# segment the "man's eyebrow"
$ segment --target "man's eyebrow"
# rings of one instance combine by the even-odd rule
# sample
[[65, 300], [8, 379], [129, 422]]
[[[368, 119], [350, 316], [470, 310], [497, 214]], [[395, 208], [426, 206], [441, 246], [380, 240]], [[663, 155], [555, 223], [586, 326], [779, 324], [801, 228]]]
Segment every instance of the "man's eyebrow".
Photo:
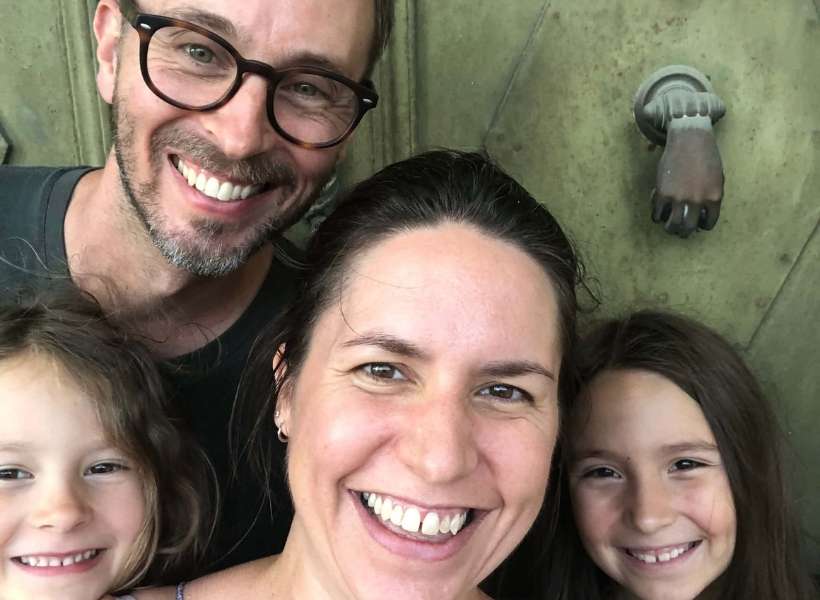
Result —
[[169, 11], [168, 16], [189, 22], [198, 25], [216, 33], [222, 37], [228, 38], [233, 40], [237, 38], [244, 39], [248, 38], [246, 32], [237, 30], [237, 28], [232, 22], [221, 15], [190, 6], [182, 6]]
[[391, 335], [380, 333], [374, 333], [357, 336], [343, 343], [342, 347], [373, 346], [381, 348], [391, 353], [407, 357], [423, 359], [426, 355], [418, 346], [407, 341]]
[[[246, 30], [220, 15], [191, 6], [182, 6], [169, 11], [168, 16], [190, 22], [205, 28], [229, 40], [232, 44], [236, 41], [243, 41], [249, 39], [250, 35]], [[275, 69], [279, 69], [297, 66], [309, 66], [318, 67], [349, 76], [339, 64], [327, 57], [306, 50], [304, 51], [296, 51], [280, 60], [278, 64], [272, 65]], [[254, 57], [247, 57], [254, 60]]]
[[535, 362], [523, 360], [513, 360], [511, 361], [501, 361], [491, 362], [481, 367], [479, 371], [480, 375], [495, 377], [513, 377], [522, 375], [533, 374], [541, 375], [553, 381], [556, 380], [555, 376], [550, 370]]

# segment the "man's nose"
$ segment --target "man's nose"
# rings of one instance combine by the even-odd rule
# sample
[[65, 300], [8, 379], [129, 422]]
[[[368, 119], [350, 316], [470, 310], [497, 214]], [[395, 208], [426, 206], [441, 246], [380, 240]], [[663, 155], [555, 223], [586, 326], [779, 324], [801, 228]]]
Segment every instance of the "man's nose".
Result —
[[676, 510], [674, 506], [674, 497], [663, 481], [658, 478], [650, 477], [643, 477], [632, 483], [628, 501], [630, 505], [627, 511], [632, 524], [637, 530], [647, 534], [651, 534], [673, 523], [676, 517]]
[[398, 444], [398, 452], [401, 460], [425, 482], [439, 484], [455, 481], [471, 473], [478, 466], [479, 454], [475, 429], [469, 406], [464, 399], [450, 396], [445, 393], [426, 398], [409, 413]]
[[81, 484], [67, 481], [60, 481], [45, 487], [40, 493], [31, 508], [29, 519], [32, 526], [45, 529], [52, 529], [56, 531], [70, 531], [88, 522], [92, 512], [90, 505]]
[[273, 130], [267, 115], [267, 81], [261, 77], [251, 74], [245, 76], [245, 80], [234, 96], [223, 106], [213, 111], [202, 113], [206, 129], [213, 135], [213, 141], [229, 159], [237, 160], [268, 152], [277, 139], [282, 143], [287, 143]]

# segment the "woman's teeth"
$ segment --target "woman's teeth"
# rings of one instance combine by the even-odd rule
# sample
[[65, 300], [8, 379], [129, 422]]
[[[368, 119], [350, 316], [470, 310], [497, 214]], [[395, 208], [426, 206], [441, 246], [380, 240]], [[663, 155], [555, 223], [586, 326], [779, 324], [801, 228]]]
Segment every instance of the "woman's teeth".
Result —
[[646, 551], [641, 551], [626, 549], [626, 552], [631, 556], [647, 564], [651, 564], [667, 562], [680, 556], [692, 549], [698, 542], [691, 542], [679, 546], [669, 547], [658, 550]]
[[422, 516], [423, 511], [415, 507], [406, 507], [389, 498], [385, 498], [375, 493], [365, 492], [361, 494], [361, 502], [384, 522], [388, 522], [410, 533], [420, 533], [425, 536], [436, 537], [449, 533], [454, 536], [463, 528], [466, 523], [470, 509], [450, 514], [441, 514], [435, 511], [428, 511]]
[[264, 186], [260, 184], [244, 186], [227, 181], [223, 181], [213, 177], [209, 177], [194, 167], [188, 165], [178, 158], [174, 162], [177, 169], [187, 181], [189, 185], [207, 196], [223, 202], [245, 199], [260, 192]]
[[19, 562], [34, 567], [64, 567], [90, 560], [98, 555], [99, 550], [87, 550], [87, 551], [70, 556], [60, 558], [52, 556], [22, 556], [18, 557]]

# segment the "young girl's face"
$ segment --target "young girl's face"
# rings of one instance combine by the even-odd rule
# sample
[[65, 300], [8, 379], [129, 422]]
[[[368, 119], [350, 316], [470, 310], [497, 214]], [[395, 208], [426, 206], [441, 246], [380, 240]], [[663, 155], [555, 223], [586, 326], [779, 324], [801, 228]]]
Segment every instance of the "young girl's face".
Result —
[[570, 483], [574, 512], [584, 547], [597, 565], [632, 596], [645, 600], [692, 600], [727, 569], [734, 551], [736, 527], [735, 509], [729, 484], [714, 437], [698, 404], [674, 383], [657, 374], [641, 371], [606, 371], [596, 377], [581, 398], [577, 414], [571, 424], [571, 458]]
[[91, 399], [53, 361], [30, 354], [0, 362], [0, 586], [2, 600], [93, 600], [103, 595], [117, 577], [142, 526], [144, 506], [140, 480], [128, 459], [108, 442], [95, 413]]

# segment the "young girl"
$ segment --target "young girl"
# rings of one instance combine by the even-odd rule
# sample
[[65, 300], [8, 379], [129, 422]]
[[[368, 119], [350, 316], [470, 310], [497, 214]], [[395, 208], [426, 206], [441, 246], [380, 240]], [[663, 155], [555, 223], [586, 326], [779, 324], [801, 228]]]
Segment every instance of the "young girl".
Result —
[[[582, 344], [580, 373], [583, 390], [568, 419], [566, 480], [579, 538], [588, 556], [561, 549], [568, 558], [560, 570], [552, 570], [552, 598], [638, 598], [642, 600], [687, 600], [708, 598], [762, 600], [800, 600], [810, 598], [810, 584], [800, 562], [798, 532], [788, 496], [781, 460], [781, 443], [776, 416], [744, 362], [723, 338], [697, 322], [668, 314], [641, 311], [625, 319], [611, 321], [598, 328]], [[555, 594], [558, 579], [563, 589]]]
[[151, 579], [181, 567], [195, 556], [204, 541], [200, 535], [204, 508], [200, 490], [204, 480], [193, 450], [183, 443], [163, 410], [161, 380], [148, 353], [103, 317], [96, 303], [76, 292], [65, 290], [46, 301], [21, 298], [19, 303], [0, 306], [0, 548], [2, 555], [0, 586], [3, 600], [95, 600], [107, 593], [126, 589], [145, 579], [150, 569]]

